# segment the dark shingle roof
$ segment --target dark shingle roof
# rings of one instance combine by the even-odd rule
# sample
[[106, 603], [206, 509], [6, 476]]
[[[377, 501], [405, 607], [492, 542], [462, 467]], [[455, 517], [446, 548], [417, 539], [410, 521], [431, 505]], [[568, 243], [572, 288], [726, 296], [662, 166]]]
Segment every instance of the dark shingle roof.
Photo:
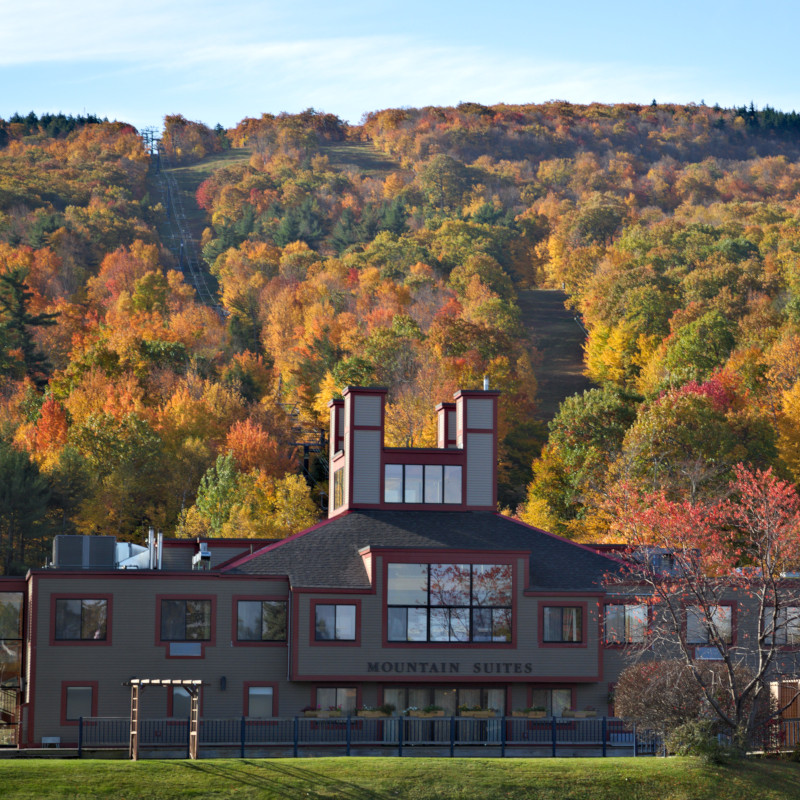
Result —
[[368, 546], [412, 549], [441, 548], [460, 550], [509, 550], [530, 551], [530, 588], [548, 590], [587, 590], [600, 588], [603, 575], [616, 569], [617, 562], [588, 548], [492, 512], [376, 511], [353, 511], [339, 516], [228, 565], [224, 571], [234, 574], [288, 575], [292, 586], [359, 589], [371, 587], [359, 551]]

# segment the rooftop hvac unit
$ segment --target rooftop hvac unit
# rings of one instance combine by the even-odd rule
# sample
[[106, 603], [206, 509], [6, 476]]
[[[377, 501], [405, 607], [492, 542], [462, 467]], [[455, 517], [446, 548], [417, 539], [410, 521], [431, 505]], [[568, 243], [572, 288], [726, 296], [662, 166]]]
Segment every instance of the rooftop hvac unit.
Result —
[[211, 562], [211, 555], [206, 542], [199, 542], [199, 551], [192, 557], [192, 570], [206, 570], [210, 568]]
[[116, 536], [106, 536], [58, 535], [54, 537], [52, 564], [56, 569], [114, 569], [116, 564]]

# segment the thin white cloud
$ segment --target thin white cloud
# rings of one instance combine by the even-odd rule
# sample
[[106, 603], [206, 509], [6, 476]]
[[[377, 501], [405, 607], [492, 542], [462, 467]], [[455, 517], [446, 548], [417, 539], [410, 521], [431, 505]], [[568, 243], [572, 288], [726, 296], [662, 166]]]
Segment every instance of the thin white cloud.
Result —
[[[42, 67], [69, 73], [69, 85], [60, 86], [64, 93], [79, 96], [88, 83], [118, 109], [120, 105], [119, 86], [145, 85], [151, 107], [180, 110], [183, 101], [196, 107], [200, 97], [207, 102], [209, 116], [218, 116], [217, 107], [241, 107], [241, 116], [257, 113], [267, 98], [270, 110], [297, 110], [312, 104], [356, 122], [362, 111], [401, 105], [453, 104], [465, 99], [483, 102], [534, 102], [563, 97], [577, 102], [673, 98], [692, 99], [690, 73], [678, 68], [669, 71], [618, 62], [590, 64], [575, 60], [545, 61], [532, 49], [530, 54], [508, 53], [487, 44], [472, 47], [398, 35], [297, 38], [282, 36], [280, 27], [266, 24], [281, 12], [273, 0], [234, 0], [231, 6], [221, 6], [212, 0], [172, 0], [168, 4], [151, 0], [78, 0], [70, 5], [60, 0], [29, 0], [24, 4], [0, 0], [0, 69]], [[44, 87], [32, 85], [25, 89], [34, 103]]]
[[[167, 3], [154, 0], [77, 0], [70, 2], [63, 0], [0, 0], [0, 67], [38, 63], [104, 61], [145, 61], [171, 52], [184, 53], [211, 43], [250, 36], [274, 13], [269, 9], [276, 4], [266, 1], [256, 3], [240, 0], [225, 4], [208, 0], [171, 0]], [[247, 24], [250, 16], [255, 22], [254, 26]]]
[[[678, 69], [632, 68], [630, 64], [614, 63], [592, 65], [569, 61], [541, 62], [534, 57], [504, 56], [485, 48], [458, 48], [420, 44], [401, 37], [373, 37], [369, 38], [323, 39], [238, 46], [214, 45], [187, 54], [180, 63], [202, 74], [215, 73], [215, 80], [242, 89], [264, 81], [273, 92], [290, 87], [303, 92], [301, 103], [323, 95], [332, 98], [346, 94], [351, 98], [370, 98], [373, 109], [383, 95], [388, 103], [398, 96], [406, 98], [406, 103], [453, 102], [480, 97], [509, 102], [549, 99], [558, 97], [583, 100], [639, 97], [653, 91], [661, 92], [689, 80], [689, 72]], [[178, 68], [178, 60], [171, 60], [165, 67]]]

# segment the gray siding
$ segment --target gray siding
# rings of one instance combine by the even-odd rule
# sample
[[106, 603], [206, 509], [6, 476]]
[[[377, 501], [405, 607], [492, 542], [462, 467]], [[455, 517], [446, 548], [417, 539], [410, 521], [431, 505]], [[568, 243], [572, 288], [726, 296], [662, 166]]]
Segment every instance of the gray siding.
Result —
[[175, 548], [165, 548], [162, 557], [162, 569], [166, 571], [178, 571], [191, 570], [191, 562], [194, 552], [193, 548], [181, 547]]
[[367, 396], [356, 394], [354, 397], [354, 424], [357, 426], [381, 426], [381, 397], [377, 396]]
[[381, 446], [381, 431], [370, 431], [354, 430], [354, 449], [352, 459], [353, 503], [380, 503], [380, 493], [381, 479], [380, 468]]
[[[176, 547], [164, 546], [162, 561], [162, 570], [167, 571], [192, 571], [192, 559], [198, 550], [197, 544], [193, 547], [181, 546]], [[208, 546], [211, 557], [211, 567], [215, 567], [239, 555], [243, 555], [251, 552], [251, 547], [239, 545], [233, 546], [210, 542]]]
[[[98, 715], [107, 716], [129, 716], [130, 689], [121, 684], [132, 677], [203, 679], [201, 712], [208, 717], [240, 717], [243, 712], [244, 681], [275, 682], [283, 714], [297, 711], [287, 687], [287, 645], [234, 646], [233, 595], [268, 595], [278, 597], [287, 596], [287, 584], [282, 581], [242, 581], [196, 578], [185, 580], [152, 575], [97, 577], [87, 575], [78, 580], [57, 576], [38, 579], [40, 589], [34, 614], [36, 623], [36, 650], [33, 679], [35, 687], [34, 742], [44, 736], [60, 736], [63, 743], [77, 741], [77, 725], [61, 726], [62, 682], [97, 681]], [[157, 595], [178, 595], [199, 598], [216, 597], [215, 645], [205, 644], [202, 658], [167, 658], [167, 648], [156, 643]], [[80, 644], [50, 645], [50, 596], [77, 593], [89, 595], [107, 594], [112, 596], [111, 629], [112, 643], [108, 645]], [[167, 714], [167, 689], [151, 688], [143, 692], [143, 712], [145, 716], [162, 717]], [[225, 675], [227, 688], [222, 689], [220, 680]]]
[[[319, 594], [299, 596], [299, 618], [297, 670], [301, 680], [331, 680], [331, 676], [341, 674], [387, 685], [425, 682], [429, 676], [432, 682], [441, 683], [441, 673], [410, 674], [381, 670], [384, 664], [403, 666], [407, 663], [448, 664], [446, 680], [454, 685], [477, 681], [488, 685], [518, 682], [525, 685], [595, 680], [598, 670], [598, 651], [600, 644], [598, 611], [594, 599], [589, 600], [584, 627], [585, 645], [548, 647], [540, 645], [538, 625], [540, 606], [549, 604], [545, 598], [524, 596], [522, 587], [515, 584], [516, 606], [516, 640], [511, 648], [441, 646], [383, 647], [383, 614], [382, 557], [376, 565], [376, 593], [368, 595]], [[339, 603], [357, 600], [361, 605], [361, 629], [360, 646], [313, 643], [313, 623], [311, 616], [311, 598]], [[585, 597], [572, 598], [559, 596], [558, 605], [581, 605], [587, 602]], [[523, 574], [523, 561], [517, 563], [517, 574]], [[370, 671], [369, 664], [379, 664], [379, 672]], [[601, 694], [607, 695], [607, 687], [604, 683]], [[450, 670], [452, 664], [457, 665], [457, 673]], [[353, 685], [351, 679], [342, 685]], [[524, 698], [516, 706], [524, 706]]]
[[492, 400], [477, 398], [467, 398], [467, 420], [469, 429], [483, 429], [492, 430], [494, 426], [493, 409], [494, 404]]
[[494, 441], [493, 434], [481, 434], [469, 433], [467, 437], [467, 453], [466, 500], [467, 504], [473, 506], [491, 506], [493, 501], [494, 457]]

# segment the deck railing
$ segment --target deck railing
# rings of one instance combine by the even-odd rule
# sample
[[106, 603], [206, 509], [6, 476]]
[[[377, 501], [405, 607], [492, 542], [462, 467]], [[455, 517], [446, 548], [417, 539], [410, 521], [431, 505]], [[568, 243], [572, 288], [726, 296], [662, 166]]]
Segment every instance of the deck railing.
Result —
[[[237, 748], [243, 757], [247, 748], [279, 747], [291, 750], [296, 757], [303, 748], [338, 747], [349, 755], [352, 748], [386, 748], [402, 756], [404, 748], [425, 746], [449, 749], [452, 756], [458, 748], [477, 745], [497, 748], [501, 757], [508, 748], [549, 748], [554, 756], [564, 747], [601, 750], [602, 756], [625, 747], [635, 755], [654, 754], [661, 746], [658, 737], [650, 731], [639, 730], [622, 720], [610, 718], [581, 719], [551, 718], [534, 719], [510, 717], [482, 718], [447, 717], [429, 718], [405, 717], [366, 718], [345, 716], [336, 718], [260, 718], [200, 719], [199, 745], [208, 748]], [[128, 748], [130, 723], [129, 718], [104, 718], [86, 717], [79, 721], [79, 749]], [[189, 731], [187, 718], [142, 719], [139, 731], [139, 743], [142, 748], [182, 748], [188, 745]]]

